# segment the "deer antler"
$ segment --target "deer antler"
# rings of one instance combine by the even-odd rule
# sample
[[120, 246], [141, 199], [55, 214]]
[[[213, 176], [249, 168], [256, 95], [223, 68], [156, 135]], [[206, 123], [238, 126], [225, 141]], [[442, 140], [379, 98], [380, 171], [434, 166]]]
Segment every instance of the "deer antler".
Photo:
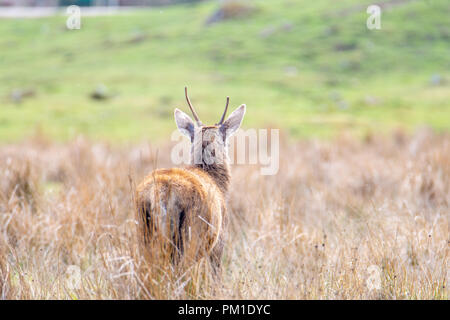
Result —
[[226, 115], [230, 99], [227, 95], [227, 99], [225, 109], [220, 121], [217, 125], [222, 125]]
[[185, 94], [188, 105], [192, 113], [194, 118], [197, 123], [197, 125], [202, 126], [202, 123], [199, 118], [192, 105], [188, 96], [187, 89], [187, 85], [185, 88]]

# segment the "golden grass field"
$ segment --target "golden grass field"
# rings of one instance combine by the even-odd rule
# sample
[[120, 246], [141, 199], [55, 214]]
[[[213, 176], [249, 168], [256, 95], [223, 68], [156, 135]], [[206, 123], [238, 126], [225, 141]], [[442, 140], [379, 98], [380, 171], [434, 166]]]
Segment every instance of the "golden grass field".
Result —
[[[411, 135], [398, 132], [386, 137], [368, 136], [364, 141], [342, 136], [329, 141], [305, 140], [294, 142], [284, 138], [280, 149], [280, 172], [274, 176], [261, 176], [256, 166], [234, 166], [228, 206], [230, 215], [223, 264], [222, 279], [214, 279], [194, 269], [177, 278], [167, 268], [166, 273], [151, 273], [152, 263], [143, 261], [138, 242], [133, 200], [134, 187], [155, 167], [170, 167], [170, 145], [160, 146], [145, 144], [118, 147], [95, 143], [79, 138], [66, 144], [51, 142], [39, 136], [18, 144], [0, 146], [0, 299], [272, 299], [448, 299], [450, 168], [450, 134], [423, 129]], [[81, 286], [70, 286], [69, 266], [78, 266], [81, 271]], [[380, 273], [380, 289], [369, 289], [377, 269]]]

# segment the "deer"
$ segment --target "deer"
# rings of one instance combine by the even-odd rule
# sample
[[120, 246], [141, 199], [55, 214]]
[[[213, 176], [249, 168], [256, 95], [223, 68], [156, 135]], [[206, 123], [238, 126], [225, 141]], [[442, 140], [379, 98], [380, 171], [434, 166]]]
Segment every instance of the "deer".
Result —
[[230, 100], [227, 96], [225, 109], [219, 122], [213, 125], [204, 125], [198, 116], [188, 96], [187, 87], [185, 87], [185, 97], [194, 121], [184, 112], [175, 107], [174, 114], [176, 126], [181, 133], [190, 139], [190, 162], [189, 166], [153, 170], [136, 188], [136, 208], [142, 228], [141, 232], [144, 243], [151, 250], [163, 251], [169, 258], [172, 265], [181, 265], [188, 266], [194, 264], [206, 256], [216, 274], [220, 272], [225, 239], [224, 230], [228, 220], [226, 202], [231, 180], [230, 165], [228, 156], [229, 138], [240, 128], [247, 106], [243, 104], [231, 113], [225, 121]]

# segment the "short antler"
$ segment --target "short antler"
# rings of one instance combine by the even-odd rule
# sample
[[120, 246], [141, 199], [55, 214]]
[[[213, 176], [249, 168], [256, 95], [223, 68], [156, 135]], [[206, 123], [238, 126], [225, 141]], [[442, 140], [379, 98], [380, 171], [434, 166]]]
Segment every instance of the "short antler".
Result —
[[224, 121], [227, 111], [230, 99], [227, 95], [227, 99], [225, 109], [220, 121], [217, 125], [222, 125]]
[[185, 94], [188, 105], [192, 113], [194, 118], [197, 123], [197, 125], [202, 126], [202, 123], [199, 118], [192, 105], [188, 96], [187, 89], [187, 87], [185, 87]]

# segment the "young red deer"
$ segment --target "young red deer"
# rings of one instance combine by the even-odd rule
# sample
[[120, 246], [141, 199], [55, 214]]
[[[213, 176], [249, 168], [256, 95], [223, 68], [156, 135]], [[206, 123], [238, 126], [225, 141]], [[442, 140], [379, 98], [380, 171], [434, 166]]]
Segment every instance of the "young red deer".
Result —
[[205, 256], [209, 257], [213, 267], [217, 271], [220, 267], [224, 240], [223, 230], [227, 216], [225, 200], [228, 191], [230, 180], [230, 173], [227, 148], [229, 137], [239, 129], [245, 113], [246, 106], [242, 105], [237, 109], [224, 121], [227, 112], [229, 101], [228, 97], [223, 115], [217, 124], [210, 126], [203, 125], [192, 106], [185, 87], [186, 100], [195, 120], [195, 124], [187, 114], [176, 108], [174, 114], [176, 123], [179, 130], [191, 140], [191, 165], [185, 168], [159, 169], [150, 173], [137, 188], [137, 209], [143, 229], [144, 243], [149, 247], [151, 242], [157, 243], [157, 247], [151, 246], [149, 250], [164, 251], [174, 264], [178, 265], [182, 262], [190, 264]]

